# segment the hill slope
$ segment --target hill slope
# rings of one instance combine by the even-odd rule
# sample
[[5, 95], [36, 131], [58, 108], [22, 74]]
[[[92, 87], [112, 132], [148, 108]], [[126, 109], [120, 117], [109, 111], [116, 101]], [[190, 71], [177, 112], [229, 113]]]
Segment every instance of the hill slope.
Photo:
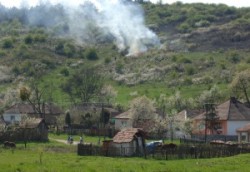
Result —
[[[102, 34], [97, 26], [91, 24], [91, 37], [93, 41], [84, 43], [67, 34], [58, 34], [58, 30], [67, 32], [67, 25], [56, 25], [55, 27], [42, 25], [32, 25], [26, 22], [25, 17], [20, 17], [23, 11], [16, 9], [4, 9], [5, 13], [0, 15], [1, 26], [0, 33], [1, 37], [0, 54], [0, 96], [1, 100], [6, 102], [8, 93], [12, 95], [18, 93], [18, 88], [28, 82], [30, 77], [34, 77], [38, 73], [42, 74], [41, 80], [41, 84], [53, 84], [55, 88], [54, 93], [54, 98], [57, 103], [65, 102], [69, 104], [68, 95], [62, 92], [61, 86], [77, 69], [91, 66], [95, 66], [105, 77], [107, 84], [112, 84], [118, 91], [117, 103], [127, 104], [129, 100], [133, 98], [133, 95], [146, 95], [152, 98], [158, 97], [160, 93], [166, 93], [170, 95], [176, 90], [180, 90], [185, 97], [196, 96], [203, 90], [210, 88], [214, 84], [218, 84], [221, 88], [225, 88], [231, 82], [234, 75], [239, 72], [250, 67], [250, 60], [249, 47], [250, 43], [249, 12], [250, 10], [245, 8], [239, 9], [222, 5], [188, 4], [176, 3], [172, 5], [157, 5], [149, 3], [143, 3], [142, 6], [145, 12], [146, 22], [147, 26], [157, 34], [161, 42], [160, 46], [153, 47], [146, 52], [139, 53], [132, 56], [127, 56], [128, 49], [121, 50], [116, 46], [116, 39], [109, 33]], [[93, 51], [97, 54], [97, 58], [92, 59], [90, 55]], [[64, 8], [57, 8], [59, 14], [63, 14]]]

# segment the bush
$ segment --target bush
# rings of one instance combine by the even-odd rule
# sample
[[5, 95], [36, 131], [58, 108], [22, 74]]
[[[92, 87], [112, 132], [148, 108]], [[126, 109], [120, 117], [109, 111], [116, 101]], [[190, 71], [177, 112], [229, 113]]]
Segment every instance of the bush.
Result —
[[185, 70], [187, 74], [188, 75], [192, 75], [196, 73], [196, 71], [194, 67], [192, 66], [187, 66], [186, 65]]
[[17, 76], [21, 74], [21, 72], [18, 66], [14, 66], [12, 69], [12, 73], [13, 72], [15, 76]]
[[192, 85], [193, 83], [191, 78], [190, 77], [186, 77], [185, 79], [184, 77], [183, 84], [186, 85]]
[[46, 35], [39, 34], [35, 34], [37, 35], [34, 35], [34, 41], [37, 42], [45, 42], [46, 40]]
[[116, 65], [116, 69], [115, 67], [117, 73], [119, 74], [123, 74], [123, 72], [124, 64], [120, 62]]
[[181, 63], [191, 63], [193, 62], [189, 59], [184, 57], [185, 58], [182, 58], [178, 61]]
[[97, 60], [98, 58], [98, 57], [97, 53], [95, 49], [90, 49], [87, 53], [86, 57], [87, 57], [88, 60]]
[[60, 72], [61, 74], [65, 76], [69, 76], [69, 70], [67, 68], [63, 68]]
[[6, 56], [6, 53], [4, 51], [0, 51], [0, 58]]
[[68, 43], [64, 45], [64, 55], [65, 55], [70, 58], [71, 57], [73, 57], [74, 56], [76, 51], [75, 52], [75, 47], [71, 44]]
[[111, 62], [111, 58], [110, 57], [106, 57], [105, 60], [106, 65], [107, 64]]
[[10, 39], [6, 39], [3, 41], [2, 48], [7, 49], [15, 47], [13, 45], [13, 41]]
[[27, 44], [32, 44], [33, 40], [32, 36], [30, 35], [29, 35], [25, 37], [24, 42]]

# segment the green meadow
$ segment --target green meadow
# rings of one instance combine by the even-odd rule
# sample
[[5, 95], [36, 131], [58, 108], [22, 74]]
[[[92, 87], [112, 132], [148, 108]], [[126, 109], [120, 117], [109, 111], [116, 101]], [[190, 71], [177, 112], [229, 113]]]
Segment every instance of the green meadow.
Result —
[[243, 154], [232, 157], [208, 159], [196, 159], [174, 160], [157, 160], [150, 158], [146, 159], [142, 158], [129, 158], [113, 157], [91, 156], [78, 156], [76, 152], [76, 146], [59, 143], [53, 141], [45, 143], [28, 143], [25, 149], [23, 143], [18, 143], [16, 150], [8, 149], [4, 149], [1, 145], [0, 152], [0, 171], [7, 172], [65, 172], [69, 171], [78, 172], [146, 172], [249, 172], [250, 154]]

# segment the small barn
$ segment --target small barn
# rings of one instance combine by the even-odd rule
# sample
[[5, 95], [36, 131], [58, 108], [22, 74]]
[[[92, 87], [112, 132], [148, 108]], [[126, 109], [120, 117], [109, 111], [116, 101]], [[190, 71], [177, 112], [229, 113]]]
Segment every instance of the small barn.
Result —
[[240, 143], [245, 142], [249, 143], [250, 141], [250, 123], [246, 124], [246, 125], [242, 127], [237, 129], [236, 131], [238, 136], [238, 142]]
[[112, 147], [115, 151], [115, 155], [118, 156], [143, 156], [145, 153], [145, 135], [144, 131], [138, 128], [127, 128], [119, 132], [114, 136], [113, 140]]
[[23, 131], [24, 135], [25, 138], [23, 138], [27, 140], [38, 141], [47, 141], [48, 139], [48, 128], [46, 124], [44, 119], [42, 118], [32, 118], [32, 119], [25, 121], [26, 122], [20, 125], [20, 129]]

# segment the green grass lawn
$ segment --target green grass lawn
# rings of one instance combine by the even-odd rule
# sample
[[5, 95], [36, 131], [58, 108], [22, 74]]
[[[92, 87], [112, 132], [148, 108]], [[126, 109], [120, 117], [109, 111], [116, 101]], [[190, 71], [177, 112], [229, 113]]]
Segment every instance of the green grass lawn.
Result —
[[[48, 143], [32, 143], [28, 144], [28, 148], [24, 149], [22, 144], [18, 144], [16, 150], [13, 150], [0, 148], [0, 171], [9, 172], [17, 171], [20, 172], [24, 171], [27, 172], [62, 172], [66, 171], [83, 172], [148, 172], [200, 172], [198, 171], [207, 172], [249, 172], [250, 154], [242, 154], [237, 156], [225, 158], [203, 159], [172, 160], [159, 160], [139, 158], [118, 158], [95, 156], [79, 156], [74, 152], [63, 151], [63, 149], [67, 149], [77, 146], [69, 145], [63, 145], [58, 143], [50, 142]], [[62, 147], [61, 151], [53, 151], [57, 147]], [[54, 149], [47, 149], [50, 147], [54, 147]]]

